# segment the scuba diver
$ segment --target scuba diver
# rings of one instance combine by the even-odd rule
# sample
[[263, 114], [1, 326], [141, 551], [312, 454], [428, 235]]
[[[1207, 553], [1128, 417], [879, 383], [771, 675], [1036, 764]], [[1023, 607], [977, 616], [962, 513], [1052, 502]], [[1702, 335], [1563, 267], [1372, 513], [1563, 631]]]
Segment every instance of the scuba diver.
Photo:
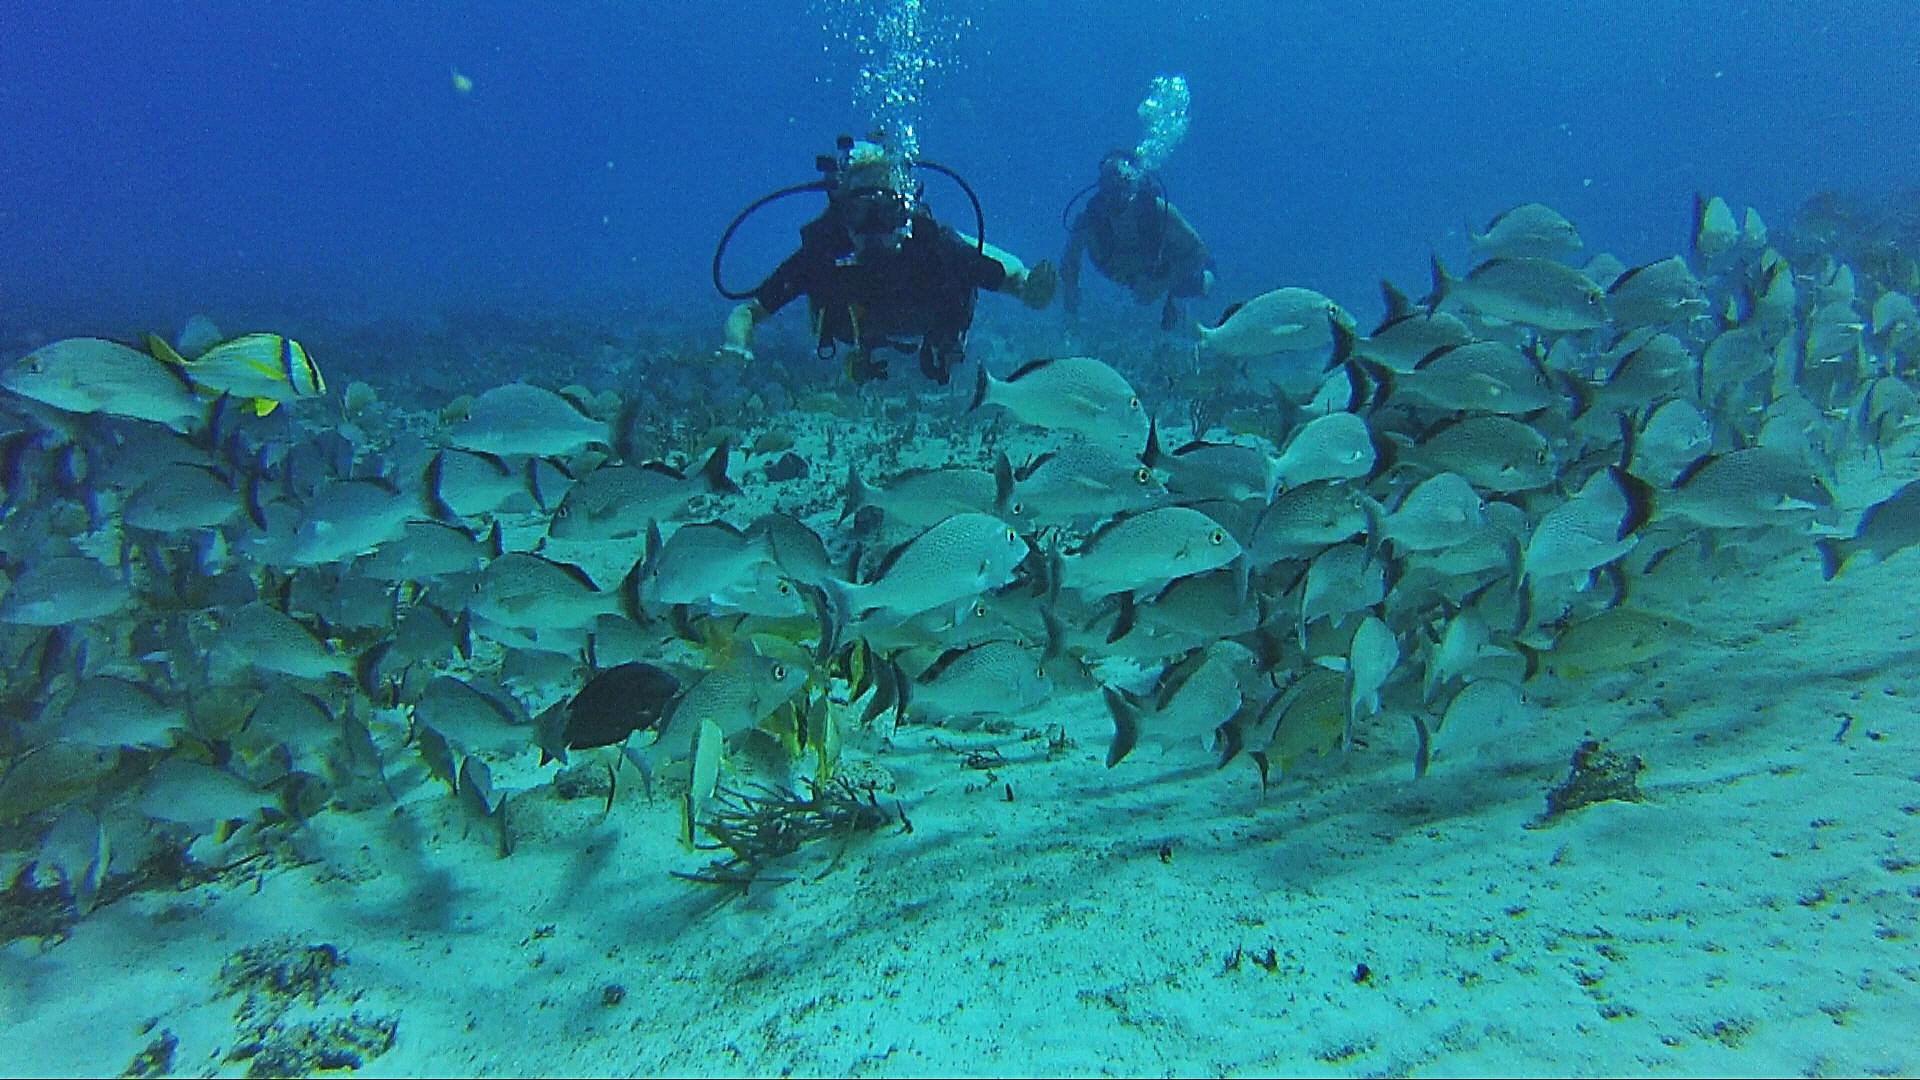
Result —
[[[750, 359], [753, 328], [800, 295], [807, 295], [819, 354], [826, 359], [848, 344], [847, 370], [856, 384], [889, 376], [887, 361], [875, 350], [917, 351], [921, 371], [943, 386], [961, 360], [979, 289], [1012, 294], [1037, 311], [1050, 303], [1058, 279], [1051, 264], [1043, 261], [1030, 270], [1016, 257], [986, 243], [978, 200], [960, 176], [934, 162], [900, 160], [879, 141], [856, 141], [844, 134], [838, 141], [838, 154], [815, 160], [823, 179], [775, 191], [749, 206], [729, 226], [715, 251], [714, 284], [727, 299], [742, 300], [726, 320], [722, 351]], [[719, 267], [727, 242], [746, 217], [770, 201], [804, 191], [824, 191], [829, 198], [825, 212], [801, 228], [801, 246], [751, 292], [730, 291], [720, 282]], [[934, 219], [910, 173], [913, 168], [929, 168], [954, 178], [974, 203], [976, 235], [971, 239]]]
[[[1114, 150], [1101, 158], [1098, 180], [1077, 194], [1062, 214], [1069, 233], [1060, 271], [1064, 309], [1070, 317], [1078, 313], [1080, 260], [1083, 252], [1104, 276], [1132, 292], [1138, 304], [1147, 304], [1164, 297], [1161, 328], [1171, 331], [1180, 321], [1177, 299], [1201, 297], [1211, 292], [1214, 262], [1204, 242], [1180, 212], [1168, 201], [1164, 188], [1134, 150]], [[1091, 191], [1082, 211], [1073, 217], [1074, 206]]]

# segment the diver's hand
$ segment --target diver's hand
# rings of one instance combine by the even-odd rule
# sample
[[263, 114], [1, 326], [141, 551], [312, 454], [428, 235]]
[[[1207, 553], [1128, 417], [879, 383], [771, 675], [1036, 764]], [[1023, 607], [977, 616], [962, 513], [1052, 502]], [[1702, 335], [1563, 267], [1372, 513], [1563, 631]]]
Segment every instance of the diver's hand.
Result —
[[1032, 310], [1042, 310], [1050, 304], [1059, 285], [1059, 274], [1050, 260], [1042, 260], [1022, 276], [1017, 291], [1023, 303]]
[[753, 360], [752, 339], [756, 318], [756, 302], [750, 301], [737, 306], [729, 315], [723, 331], [723, 342], [716, 354], [717, 358], [734, 358], [749, 362]]

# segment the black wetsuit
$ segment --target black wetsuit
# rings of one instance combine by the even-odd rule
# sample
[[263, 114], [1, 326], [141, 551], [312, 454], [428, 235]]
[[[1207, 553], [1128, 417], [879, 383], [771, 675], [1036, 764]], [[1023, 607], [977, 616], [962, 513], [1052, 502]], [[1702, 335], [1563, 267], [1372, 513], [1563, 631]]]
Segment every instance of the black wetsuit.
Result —
[[844, 342], [854, 348], [856, 366], [881, 346], [922, 353], [922, 366], [939, 382], [957, 361], [973, 316], [977, 289], [999, 290], [1006, 280], [1006, 268], [924, 212], [915, 214], [897, 250], [872, 250], [857, 257], [851, 234], [832, 208], [801, 229], [802, 243], [755, 291], [753, 297], [770, 315], [802, 294], [808, 296], [823, 356]]

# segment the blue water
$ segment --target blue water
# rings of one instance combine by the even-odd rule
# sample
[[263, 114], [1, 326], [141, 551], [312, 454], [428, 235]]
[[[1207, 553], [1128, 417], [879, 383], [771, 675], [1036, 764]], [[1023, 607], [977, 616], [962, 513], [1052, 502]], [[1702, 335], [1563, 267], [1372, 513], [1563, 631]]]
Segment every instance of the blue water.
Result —
[[[767, 189], [810, 178], [812, 157], [868, 121], [854, 100], [861, 55], [842, 38], [882, 4], [570, 4], [88, 3], [14, 5], [0, 19], [0, 337], [24, 340], [169, 325], [204, 310], [224, 325], [272, 324], [290, 332], [462, 304], [512, 312], [574, 302], [706, 325], [725, 313], [707, 278], [714, 240], [734, 211]], [[1193, 88], [1192, 128], [1163, 173], [1171, 194], [1216, 250], [1222, 302], [1288, 283], [1318, 288], [1367, 315], [1380, 274], [1421, 290], [1429, 250], [1459, 251], [1463, 224], [1536, 198], [1569, 214], [1589, 239], [1630, 263], [1681, 249], [1692, 192], [1715, 191], [1782, 224], [1812, 192], [1893, 190], [1920, 177], [1920, 23], [1909, 0], [1609, 5], [1596, 2], [1331, 3], [927, 2], [924, 18], [945, 28], [919, 109], [922, 152], [965, 173], [986, 203], [989, 236], [1033, 262], [1061, 247], [1060, 211], [1104, 150], [1139, 137], [1134, 109], [1155, 74], [1183, 72]], [[787, 249], [812, 200], [796, 200], [753, 219], [727, 260], [731, 285], [750, 285]], [[962, 221], [962, 197], [936, 181], [935, 209]]]

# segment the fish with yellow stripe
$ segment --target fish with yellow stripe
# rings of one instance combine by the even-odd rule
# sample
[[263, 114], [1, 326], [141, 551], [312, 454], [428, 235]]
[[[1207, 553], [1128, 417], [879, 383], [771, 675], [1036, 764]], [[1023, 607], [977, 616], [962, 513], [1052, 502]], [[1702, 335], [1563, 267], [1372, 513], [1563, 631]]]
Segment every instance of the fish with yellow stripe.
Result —
[[304, 347], [289, 337], [268, 333], [250, 333], [214, 346], [193, 360], [187, 360], [163, 339], [150, 333], [146, 338], [154, 357], [179, 366], [196, 389], [213, 396], [227, 395], [250, 402], [256, 416], [268, 416], [282, 403], [323, 395], [327, 389], [321, 372]]

